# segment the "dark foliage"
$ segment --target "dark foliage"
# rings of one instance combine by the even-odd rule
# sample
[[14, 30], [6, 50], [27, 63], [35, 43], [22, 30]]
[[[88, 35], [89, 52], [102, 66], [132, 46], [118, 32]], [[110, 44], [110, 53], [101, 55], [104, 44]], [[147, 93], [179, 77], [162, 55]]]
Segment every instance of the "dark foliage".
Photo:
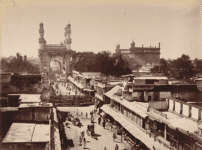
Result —
[[152, 71], [150, 72], [161, 72], [163, 75], [176, 78], [177, 79], [189, 79], [194, 76], [197, 72], [194, 68], [194, 66], [191, 61], [189, 56], [184, 54], [181, 57], [176, 59], [172, 61], [166, 61], [165, 59], [161, 59], [160, 62], [160, 66], [156, 66], [150, 70]]
[[122, 59], [120, 54], [116, 54], [112, 55], [109, 51], [103, 51], [96, 54], [95, 54], [91, 52], [86, 52], [80, 53], [80, 52], [76, 54], [76, 58], [77, 62], [75, 66], [74, 67], [75, 70], [82, 72], [100, 72], [105, 75], [110, 76], [108, 75], [114, 76], [118, 76], [131, 73], [131, 71], [128, 67], [127, 63]]
[[191, 61], [189, 56], [184, 54], [180, 57], [182, 58], [178, 58], [170, 63], [170, 69], [173, 76], [178, 79], [189, 79], [195, 75], [194, 66], [192, 63], [192, 61]]
[[0, 64], [1, 62], [1, 70], [3, 70], [7, 72], [14, 72], [20, 74], [24, 73], [35, 74], [39, 74], [40, 72], [39, 65], [37, 64], [33, 64], [28, 61], [23, 61], [22, 56], [19, 55], [19, 57], [11, 59], [9, 63], [6, 59], [7, 58], [2, 58]]
[[169, 76], [170, 72], [170, 67], [169, 69], [168, 62], [163, 58], [161, 59], [160, 60], [160, 66], [156, 66], [153, 68], [151, 70], [152, 73], [157, 73], [161, 72], [164, 76]]

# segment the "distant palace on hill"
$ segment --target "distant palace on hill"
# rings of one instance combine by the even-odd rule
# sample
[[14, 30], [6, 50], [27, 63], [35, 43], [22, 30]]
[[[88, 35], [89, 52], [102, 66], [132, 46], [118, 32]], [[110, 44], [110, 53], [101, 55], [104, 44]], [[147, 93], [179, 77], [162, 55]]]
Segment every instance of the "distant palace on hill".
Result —
[[143, 44], [142, 47], [135, 47], [135, 43], [134, 40], [131, 44], [131, 47], [128, 49], [120, 49], [120, 45], [118, 44], [115, 51], [117, 53], [121, 53], [123, 59], [128, 61], [130, 65], [130, 67], [133, 71], [135, 69], [137, 65], [144, 67], [147, 66], [152, 66], [159, 65], [160, 63], [160, 44], [159, 42], [159, 47], [143, 47]]

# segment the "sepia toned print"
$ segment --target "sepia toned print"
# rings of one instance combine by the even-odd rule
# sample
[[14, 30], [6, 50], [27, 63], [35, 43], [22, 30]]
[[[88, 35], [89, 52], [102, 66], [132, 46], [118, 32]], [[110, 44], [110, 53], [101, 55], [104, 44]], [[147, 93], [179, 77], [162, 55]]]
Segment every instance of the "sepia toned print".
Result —
[[201, 46], [201, 0], [157, 1], [99, 1], [44, 1], [0, 0], [1, 13], [0, 92], [1, 117], [0, 124], [0, 149], [5, 150], [79, 150], [83, 149], [96, 150], [202, 150], [202, 71]]

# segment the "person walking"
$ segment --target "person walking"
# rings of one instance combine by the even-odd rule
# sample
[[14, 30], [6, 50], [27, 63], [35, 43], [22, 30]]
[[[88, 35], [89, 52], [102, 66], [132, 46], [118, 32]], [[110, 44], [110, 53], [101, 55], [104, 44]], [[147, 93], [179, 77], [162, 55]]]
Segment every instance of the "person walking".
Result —
[[88, 125], [87, 125], [87, 132], [88, 134], [90, 130], [90, 126]]
[[103, 127], [105, 130], [105, 123], [106, 123], [104, 119], [103, 123]]
[[77, 110], [77, 117], [78, 115], [78, 108]]
[[82, 138], [86, 137], [85, 136], [85, 132], [83, 130], [82, 134]]
[[83, 146], [84, 150], [86, 145], [86, 140], [84, 136], [83, 143], [84, 141], [84, 148]]
[[100, 125], [100, 116], [98, 119], [98, 125]]
[[111, 123], [111, 132], [113, 129], [113, 123]]
[[92, 115], [91, 119], [91, 123], [94, 123], [94, 117]]
[[86, 111], [86, 118], [88, 118], [88, 113]]
[[123, 135], [121, 131], [121, 133], [121, 143], [122, 141], [122, 137]]
[[120, 149], [119, 148], [118, 144], [116, 144], [115, 149], [116, 150]]
[[80, 145], [79, 143], [80, 147], [82, 144], [81, 145], [82, 141], [82, 137], [80, 135], [79, 137], [79, 141]]
[[93, 138], [95, 134], [94, 129], [94, 124], [92, 124], [92, 130]]
[[91, 138], [94, 138], [92, 127], [91, 128], [90, 132], [91, 130]]
[[116, 137], [115, 131], [113, 134], [113, 141], [115, 141]]

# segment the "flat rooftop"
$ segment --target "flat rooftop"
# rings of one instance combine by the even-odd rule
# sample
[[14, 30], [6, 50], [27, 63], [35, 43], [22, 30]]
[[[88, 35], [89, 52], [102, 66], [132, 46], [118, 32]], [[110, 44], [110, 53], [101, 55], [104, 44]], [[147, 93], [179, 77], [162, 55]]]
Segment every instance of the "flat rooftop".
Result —
[[193, 121], [190, 119], [183, 117], [182, 117], [178, 115], [168, 111], [164, 112], [161, 112], [162, 114], [167, 115], [167, 118], [162, 116], [163, 115], [161, 115], [151, 111], [147, 113], [148, 115], [153, 117], [167, 124], [172, 128], [173, 128], [177, 129], [175, 128], [181, 129], [187, 132], [187, 131], [191, 133], [194, 133], [194, 131], [198, 131], [198, 123], [194, 121]]
[[46, 124], [42, 124], [26, 123], [13, 123], [10, 128], [2, 142], [3, 143], [18, 143], [37, 142], [48, 143], [50, 140], [50, 125]]
[[32, 104], [28, 103], [22, 103], [24, 104], [20, 104], [19, 107], [19, 108], [23, 108], [34, 107], [52, 107], [53, 106], [52, 103], [47, 103], [44, 105], [40, 105], [40, 103], [30, 103]]
[[20, 94], [19, 100], [20, 99], [22, 100], [19, 102], [24, 103], [34, 103], [41, 102], [41, 97], [40, 99], [41, 94]]
[[143, 80], [149, 79], [152, 80], [168, 80], [168, 78], [164, 76], [138, 76], [133, 78], [136, 80], [138, 79]]

